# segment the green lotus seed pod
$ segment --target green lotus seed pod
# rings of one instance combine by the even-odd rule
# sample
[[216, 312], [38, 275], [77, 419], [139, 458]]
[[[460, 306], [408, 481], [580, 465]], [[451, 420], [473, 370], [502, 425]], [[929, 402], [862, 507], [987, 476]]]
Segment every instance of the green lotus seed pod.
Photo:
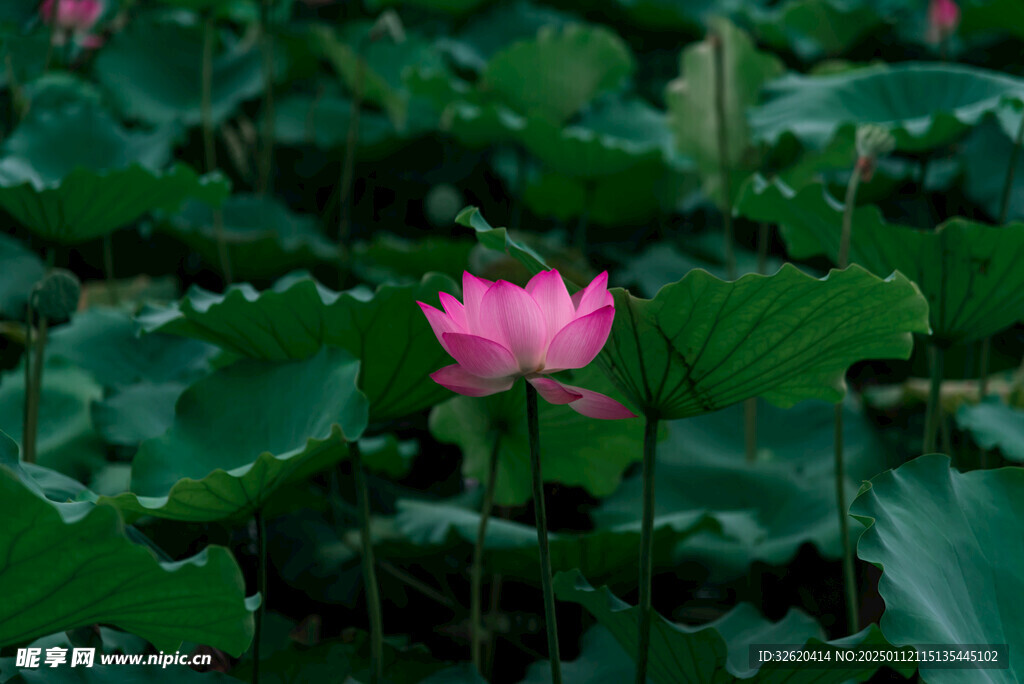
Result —
[[873, 159], [887, 155], [895, 149], [895, 140], [891, 133], [885, 127], [873, 124], [865, 124], [858, 127], [856, 133], [856, 150], [859, 157]]
[[64, 269], [54, 269], [33, 287], [34, 306], [40, 316], [48, 319], [57, 320], [68, 318], [77, 308], [80, 296], [81, 288], [80, 282], [74, 274]]

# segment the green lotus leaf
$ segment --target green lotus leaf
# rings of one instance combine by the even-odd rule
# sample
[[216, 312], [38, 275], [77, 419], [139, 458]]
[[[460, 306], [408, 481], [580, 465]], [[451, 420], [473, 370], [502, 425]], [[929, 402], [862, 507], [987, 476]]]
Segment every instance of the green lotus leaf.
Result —
[[[741, 604], [724, 616], [701, 627], [691, 627], [672, 622], [656, 613], [653, 619], [648, 677], [655, 684], [675, 684], [679, 682], [830, 682], [863, 681], [870, 678], [884, 663], [863, 663], [862, 667], [796, 670], [792, 668], [750, 667], [748, 646], [752, 644], [804, 644], [821, 648], [827, 646], [884, 646], [889, 645], [874, 625], [846, 638], [824, 642], [821, 627], [809, 616], [795, 609], [790, 610], [783, 619], [775, 623], [765, 620], [751, 604]], [[557, 573], [554, 579], [554, 588], [558, 598], [583, 605], [632, 657], [636, 655], [639, 610], [616, 597], [607, 587], [593, 588], [579, 571]]]
[[402, 42], [398, 43], [386, 36], [376, 40], [369, 37], [373, 28], [371, 22], [348, 22], [340, 32], [326, 26], [317, 26], [310, 30], [310, 38], [318, 50], [344, 81], [350, 95], [361, 85], [364, 102], [375, 104], [385, 111], [398, 130], [403, 130], [408, 120], [411, 94], [404, 84], [403, 73], [406, 68], [413, 66], [427, 69], [442, 68], [443, 64], [440, 53], [431, 42], [416, 34], [407, 34]]
[[[923, 152], [953, 141], [985, 117], [998, 114], [1005, 104], [1024, 102], [1024, 80], [974, 67], [944, 63], [902, 63], [889, 67], [872, 67], [824, 76], [786, 76], [766, 87], [767, 101], [750, 112], [750, 122], [756, 136], [774, 143], [786, 132], [812, 147], [823, 147], [843, 128], [869, 123], [886, 126], [895, 137], [898, 149], [909, 152]], [[1018, 118], [1003, 112], [1002, 124], [1008, 131]]]
[[1024, 462], [1024, 411], [1005, 404], [997, 397], [987, 397], [976, 405], [963, 404], [956, 412], [956, 421], [960, 427], [970, 433], [977, 444], [986, 450], [997, 449], [1009, 460], [1019, 463]]
[[0, 284], [0, 317], [22, 319], [29, 294], [33, 285], [43, 277], [45, 270], [41, 259], [18, 240], [10, 236], [0, 234], [0, 270], [5, 274]]
[[788, 49], [806, 61], [843, 53], [881, 27], [883, 19], [877, 8], [868, 3], [850, 3], [834, 0], [790, 0], [770, 8], [753, 7], [749, 13], [749, 19], [753, 25], [753, 30], [760, 40], [777, 49]]
[[[164, 21], [134, 20], [114, 36], [97, 57], [95, 67], [97, 79], [114, 97], [127, 117], [154, 124], [179, 122], [192, 127], [201, 123], [203, 27]], [[258, 45], [253, 41], [243, 41], [231, 37], [215, 55], [213, 62], [212, 91], [212, 116], [215, 124], [228, 118], [243, 101], [256, 97], [262, 92], [264, 78]]]
[[24, 181], [22, 174], [0, 164], [0, 205], [17, 221], [43, 239], [64, 244], [76, 244], [105, 235], [126, 226], [152, 210], [175, 210], [187, 197], [198, 197], [211, 202], [219, 202], [228, 192], [226, 181], [218, 175], [199, 176], [188, 166], [177, 164], [162, 172], [155, 172], [139, 165], [97, 173], [80, 167], [66, 175], [59, 183], [44, 183], [36, 177]]
[[554, 173], [580, 178], [593, 179], [613, 174], [622, 174], [647, 162], [663, 170], [665, 164], [677, 168], [685, 167], [685, 162], [675, 154], [665, 114], [637, 99], [606, 98], [598, 101], [577, 124], [563, 128], [545, 119], [530, 118], [517, 137], [529, 151]]
[[252, 602], [245, 599], [243, 577], [229, 550], [212, 545], [193, 557], [177, 562], [162, 562], [150, 551], [125, 537], [124, 524], [116, 509], [84, 503], [56, 504], [43, 498], [6, 466], [0, 465], [0, 499], [5, 523], [0, 534], [0, 584], [9, 588], [0, 611], [0, 646], [21, 643], [52, 632], [99, 623], [111, 624], [143, 637], [161, 649], [172, 653], [184, 639], [206, 644], [237, 656], [247, 649], [253, 635]]
[[153, 335], [140, 338], [136, 333], [136, 324], [128, 314], [114, 309], [93, 308], [74, 315], [69, 324], [56, 328], [48, 338], [47, 357], [64, 359], [87, 371], [104, 387], [117, 387], [131, 385], [144, 381], [159, 382], [194, 379], [208, 372], [216, 348], [204, 343], [166, 335]]
[[[609, 631], [600, 625], [596, 625], [582, 634], [579, 657], [574, 660], [561, 662], [561, 669], [564, 680], [578, 684], [604, 684], [609, 681], [626, 682], [635, 677], [636, 666], [633, 660], [619, 644]], [[548, 660], [531, 664], [526, 676], [519, 684], [551, 684], [551, 672]]]
[[4, 143], [3, 174], [5, 183], [30, 180], [43, 184], [58, 183], [77, 168], [100, 172], [124, 168], [134, 163], [156, 172], [170, 161], [173, 127], [163, 127], [150, 132], [139, 132], [123, 128], [96, 102], [77, 102], [51, 109], [35, 106]]
[[[978, 126], [965, 142], [963, 150], [964, 168], [963, 189], [968, 198], [982, 207], [991, 218], [998, 220], [1001, 213], [1006, 176], [1009, 171], [1013, 148], [1012, 140], [992, 121]], [[1007, 206], [1006, 219], [1019, 221], [1024, 220], [1024, 157], [1018, 155], [1015, 161]]]
[[[1024, 248], [1024, 224], [1016, 223], [1001, 227], [991, 226], [956, 218], [945, 222], [932, 233], [888, 223], [876, 207], [858, 207], [853, 212], [850, 260], [879, 275], [898, 271], [916, 283], [928, 300], [933, 338], [937, 344], [948, 345], [982, 339], [1024, 318], [1024, 270], [1019, 267]], [[820, 184], [809, 185], [795, 193], [780, 183], [767, 184], [757, 178], [747, 188], [737, 203], [738, 212], [753, 220], [778, 223], [792, 258], [803, 259], [823, 253], [835, 261], [838, 252], [842, 221], [842, 207], [824, 191]]]
[[[86, 103], [31, 114], [21, 123], [4, 145], [5, 155], [0, 164], [0, 206], [31, 231], [50, 241], [73, 244], [104, 235], [129, 224], [148, 212], [157, 209], [175, 209], [188, 197], [198, 197], [218, 203], [228, 191], [226, 180], [214, 175], [200, 177], [183, 163], [162, 170], [170, 155], [169, 128], [145, 134], [125, 130], [95, 104]], [[82, 137], [83, 126], [91, 135]]]
[[[276, 198], [251, 194], [232, 194], [221, 205], [224, 236], [235, 278], [266, 278], [299, 268], [310, 268], [318, 264], [338, 262], [339, 252], [337, 245], [323, 235], [319, 222], [312, 216], [294, 214]], [[219, 264], [219, 249], [213, 209], [211, 205], [191, 200], [177, 213], [158, 223], [160, 229], [174, 234], [210, 264]]]
[[[577, 569], [603, 581], [629, 584], [636, 581], [636, 562], [640, 540], [640, 523], [636, 522], [601, 528], [582, 534], [554, 533], [550, 535], [551, 560], [554, 571]], [[461, 551], [468, 560], [476, 540], [480, 516], [477, 512], [451, 504], [400, 499], [395, 520], [396, 531], [419, 549], [420, 554], [436, 554], [440, 549], [449, 554]], [[488, 572], [535, 583], [540, 574], [536, 527], [494, 518], [489, 522], [484, 547], [484, 564]], [[720, 531], [719, 525], [700, 511], [660, 517], [654, 528], [655, 567], [672, 568], [674, 546], [698, 531]]]
[[[634, 61], [628, 47], [616, 33], [603, 27], [573, 24], [560, 29], [549, 27], [542, 28], [533, 40], [516, 43], [494, 55], [483, 70], [481, 88], [486, 92], [493, 94], [514, 109], [528, 116], [541, 115], [559, 123], [564, 122], [601, 93], [616, 89], [634, 70]], [[558, 64], [558, 69], [552, 69], [551, 64]]]
[[[42, 395], [40, 405], [36, 454], [38, 463], [86, 482], [90, 476], [105, 460], [105, 449], [90, 420], [90, 403], [102, 398], [102, 389], [88, 373], [63, 362], [50, 362], [44, 367]], [[0, 376], [0, 427], [20, 444], [23, 438], [24, 383], [24, 368], [20, 367]]]
[[[1024, 471], [1014, 467], [961, 473], [951, 468], [948, 457], [932, 454], [920, 457], [865, 484], [849, 512], [866, 526], [857, 546], [858, 557], [883, 571], [877, 588], [886, 605], [880, 624], [884, 636], [895, 644], [1008, 644], [1008, 669], [970, 671], [970, 681], [1011, 682], [1019, 680], [1024, 663], [1024, 644], [1014, 636], [1021, 633], [1024, 608], [1019, 569], [1024, 555], [1024, 542], [1016, 532], [1024, 509]], [[927, 682], [964, 682], [964, 669], [921, 669]]]
[[[675, 550], [676, 562], [698, 562], [715, 579], [730, 580], [744, 576], [755, 561], [778, 567], [792, 561], [802, 545], [812, 543], [823, 557], [834, 559], [842, 556], [834, 479], [834, 407], [824, 402], [803, 402], [788, 410], [761, 404], [757, 412], [757, 461], [747, 463], [742, 425], [744, 409], [740, 404], [715, 413], [668, 423], [668, 438], [659, 448], [655, 493], [656, 521], [678, 514], [706, 513], [719, 522], [722, 532], [706, 531], [688, 538]], [[848, 502], [856, 495], [859, 484], [889, 466], [869, 420], [850, 403], [844, 406], [845, 485]], [[640, 477], [630, 477], [591, 515], [599, 529], [638, 522], [642, 506]]]
[[131, 492], [97, 500], [116, 506], [129, 516], [150, 515], [181, 520], [205, 521], [246, 517], [262, 507], [275, 490], [290, 480], [322, 469], [346, 457], [348, 440], [358, 439], [366, 425], [368, 406], [355, 384], [360, 363], [344, 350], [327, 348], [309, 359], [284, 363], [245, 359], [218, 370], [191, 386], [178, 400], [173, 424], [163, 436], [142, 443], [132, 465]]
[[[721, 156], [719, 148], [715, 90], [715, 57], [712, 37], [684, 49], [680, 61], [681, 77], [669, 83], [666, 92], [670, 126], [674, 132], [679, 151], [694, 160], [705, 182], [706, 193], [717, 198], [721, 192]], [[782, 73], [783, 67], [778, 58], [758, 51], [746, 33], [725, 19], [718, 19], [710, 24], [714, 37], [721, 42], [722, 58], [725, 65], [725, 125], [728, 141], [724, 163], [730, 173], [740, 172], [756, 164], [756, 157], [750, 154], [751, 141], [746, 110], [755, 103], [762, 84]]]
[[816, 280], [787, 263], [774, 276], [747, 275], [734, 282], [720, 280], [701, 270], [692, 271], [679, 282], [663, 287], [653, 300], [639, 299], [620, 289], [614, 290], [616, 317], [607, 345], [598, 359], [624, 394], [642, 410], [666, 419], [683, 418], [711, 412], [757, 395], [782, 408], [811, 397], [835, 401], [843, 397], [845, 370], [857, 360], [883, 358], [909, 358], [913, 332], [928, 332], [926, 302], [915, 285], [897, 272], [883, 281], [857, 265]]
[[90, 413], [96, 433], [107, 443], [125, 446], [137, 446], [145, 440], [159, 437], [173, 424], [175, 404], [188, 385], [180, 382], [153, 382], [145, 381], [120, 389], [91, 404]]
[[224, 294], [216, 294], [193, 287], [179, 304], [166, 309], [151, 309], [140, 314], [139, 320], [145, 332], [162, 331], [203, 340], [244, 357], [274, 360], [301, 359], [313, 355], [323, 346], [343, 347], [361, 361], [359, 386], [370, 402], [373, 423], [401, 417], [438, 403], [450, 393], [429, 379], [429, 374], [450, 362], [415, 302], [436, 303], [439, 291], [457, 293], [457, 286], [447, 277], [429, 273], [416, 285], [402, 286], [382, 285], [374, 294], [364, 287], [340, 293], [328, 290], [309, 277], [291, 277], [280, 280], [271, 290], [260, 292], [248, 285], [233, 286]]
[[574, 16], [548, 6], [536, 4], [527, 0], [515, 0], [511, 2], [493, 4], [485, 11], [470, 17], [464, 28], [457, 33], [448, 49], [451, 57], [458, 65], [477, 72], [483, 71], [492, 56], [514, 43], [533, 39], [541, 28], [548, 27], [559, 28], [578, 20]]
[[[490, 455], [496, 435], [500, 435], [500, 450], [494, 500], [500, 505], [524, 504], [532, 496], [529, 457], [529, 445], [526, 424], [524, 383], [518, 382], [511, 390], [484, 398], [456, 397], [434, 408], [430, 418], [430, 430], [438, 441], [458, 444], [463, 452], [463, 475], [483, 481], [487, 479]], [[586, 418], [568, 408], [544, 403], [540, 408], [540, 429], [544, 480], [583, 487], [594, 496], [606, 496], [615, 490], [625, 469], [641, 457], [643, 425], [640, 420], [600, 421]], [[593, 368], [575, 372], [572, 384], [617, 396], [606, 379]]]

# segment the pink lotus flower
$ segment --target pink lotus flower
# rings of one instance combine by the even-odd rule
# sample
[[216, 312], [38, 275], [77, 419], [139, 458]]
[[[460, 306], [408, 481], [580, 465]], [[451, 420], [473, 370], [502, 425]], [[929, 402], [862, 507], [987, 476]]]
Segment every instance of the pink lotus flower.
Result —
[[931, 0], [928, 12], [928, 40], [933, 43], [941, 43], [955, 32], [960, 20], [960, 9], [954, 0]]
[[418, 301], [442, 347], [458, 362], [430, 374], [435, 382], [457, 393], [468, 396], [485, 396], [510, 389], [517, 378], [525, 377], [545, 400], [553, 404], [567, 404], [578, 413], [601, 420], [636, 417], [620, 403], [600, 393], [564, 384], [545, 375], [562, 370], [583, 368], [593, 360], [605, 344], [614, 319], [614, 301], [607, 289], [607, 273], [600, 274], [584, 289], [571, 298], [557, 269], [536, 274], [524, 288], [502, 280], [493, 283], [464, 272], [463, 281], [464, 303], [445, 292], [439, 293], [444, 312]]
[[[78, 33], [85, 33], [89, 31], [99, 18], [103, 10], [103, 3], [99, 0], [58, 0], [57, 15], [57, 26], [61, 29]], [[55, 0], [45, 0], [39, 10], [44, 22], [49, 23], [53, 14], [53, 7]]]

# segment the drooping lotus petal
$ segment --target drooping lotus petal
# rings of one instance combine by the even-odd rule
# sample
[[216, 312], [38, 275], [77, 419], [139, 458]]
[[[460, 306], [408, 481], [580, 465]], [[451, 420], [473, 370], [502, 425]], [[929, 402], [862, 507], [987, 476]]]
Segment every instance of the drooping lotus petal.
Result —
[[465, 331], [456, 325], [454, 320], [450, 316], [423, 302], [417, 302], [427, 319], [435, 335], [442, 346], [450, 355], [451, 353], [447, 343], [444, 338], [444, 334], [453, 332], [460, 333]]
[[547, 353], [544, 372], [555, 372], [559, 370], [582, 368], [590, 363], [602, 349], [609, 335], [615, 315], [613, 306], [606, 306], [573, 321], [556, 334], [549, 347]]
[[491, 286], [491, 282], [477, 277], [465, 271], [463, 277], [463, 301], [467, 323], [467, 332], [479, 335], [479, 316], [480, 306], [484, 295]]
[[587, 315], [602, 307], [613, 304], [612, 295], [607, 291], [608, 273], [605, 271], [600, 274], [580, 292], [576, 293], [573, 300], [576, 307], [576, 318]]
[[582, 398], [582, 394], [578, 392], [569, 391], [565, 386], [553, 379], [547, 377], [540, 376], [526, 379], [536, 388], [539, 395], [551, 404], [568, 404]]
[[470, 374], [458, 364], [452, 364], [435, 371], [430, 376], [434, 381], [452, 391], [467, 396], [480, 397], [490, 395], [510, 389], [515, 379], [514, 377], [484, 378]]
[[523, 289], [506, 281], [498, 281], [487, 290], [481, 302], [479, 334], [500, 344], [510, 351], [518, 363], [520, 372], [527, 373], [536, 371], [542, 362], [547, 342], [547, 329], [544, 315], [534, 298]]
[[609, 420], [630, 418], [637, 417], [631, 411], [614, 399], [600, 393], [558, 382], [548, 377], [548, 379], [552, 383], [558, 384], [564, 391], [581, 395], [580, 398], [568, 403], [569, 407], [581, 414], [592, 418]]
[[499, 343], [480, 336], [454, 332], [450, 332], [443, 335], [446, 349], [459, 364], [469, 373], [484, 378], [495, 378], [514, 375], [521, 371], [516, 359], [510, 351]]
[[454, 296], [442, 290], [439, 294], [440, 301], [445, 311], [459, 329], [455, 332], [471, 332], [468, 327], [465, 309], [462, 303], [457, 300]]
[[574, 319], [576, 314], [574, 306], [560, 274], [555, 269], [541, 272], [531, 278], [526, 287], [526, 291], [533, 297], [544, 314], [549, 340]]

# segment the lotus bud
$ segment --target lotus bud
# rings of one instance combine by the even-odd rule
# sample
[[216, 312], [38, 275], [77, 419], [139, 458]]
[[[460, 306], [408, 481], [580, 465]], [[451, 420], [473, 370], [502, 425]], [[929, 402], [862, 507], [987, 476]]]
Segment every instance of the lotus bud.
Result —
[[954, 0], [931, 0], [928, 11], [928, 38], [929, 42], [937, 44], [944, 42], [956, 31], [960, 21], [960, 8]]
[[865, 124], [858, 127], [856, 134], [856, 141], [855, 146], [858, 157], [856, 167], [861, 174], [862, 180], [869, 181], [872, 175], [878, 158], [887, 155], [895, 149], [895, 140], [891, 133], [885, 127], [873, 124]]
[[52, 320], [66, 319], [77, 309], [81, 291], [80, 282], [74, 274], [64, 269], [54, 269], [33, 287], [34, 307], [41, 317]]

